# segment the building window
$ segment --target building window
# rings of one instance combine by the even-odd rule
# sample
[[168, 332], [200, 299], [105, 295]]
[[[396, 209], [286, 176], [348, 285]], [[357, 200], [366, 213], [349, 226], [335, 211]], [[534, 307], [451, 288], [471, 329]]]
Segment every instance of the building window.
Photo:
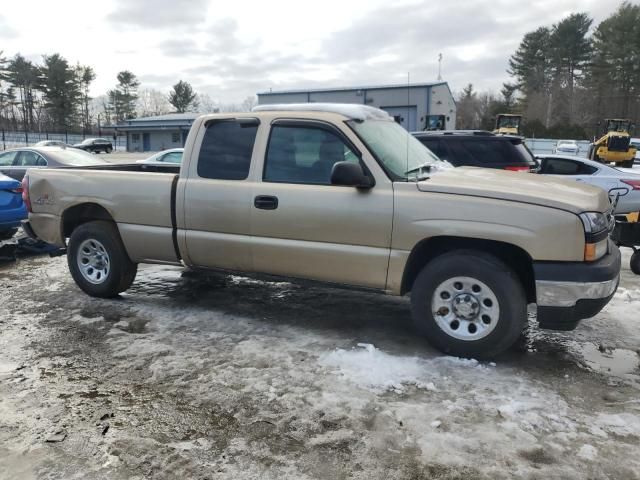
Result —
[[131, 139], [132, 137], [132, 142], [135, 143], [139, 142], [140, 138], [140, 134], [138, 133], [134, 133], [136, 134], [132, 134]]
[[179, 143], [180, 141], [180, 134], [179, 132], [177, 133], [172, 133], [172, 143]]

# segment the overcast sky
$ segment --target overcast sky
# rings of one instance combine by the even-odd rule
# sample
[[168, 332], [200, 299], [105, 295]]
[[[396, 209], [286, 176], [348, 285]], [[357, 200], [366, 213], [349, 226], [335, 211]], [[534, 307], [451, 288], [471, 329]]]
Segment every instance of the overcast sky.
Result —
[[144, 87], [167, 90], [180, 79], [190, 82], [196, 89], [226, 103], [237, 102], [258, 92], [279, 89], [405, 83], [409, 71], [411, 83], [434, 81], [438, 75], [438, 52], [443, 54], [442, 75], [456, 92], [471, 81], [479, 90], [498, 90], [507, 78], [507, 61], [525, 33], [543, 25], [549, 25], [574, 12], [586, 11], [598, 22], [607, 17], [618, 4], [617, 0], [498, 0], [400, 1], [378, 0], [325, 0], [318, 2], [295, 0], [248, 1], [180, 0], [25, 0], [13, 1], [5, 0], [0, 11], [0, 48], [7, 57], [19, 52], [37, 62], [43, 54], [60, 53], [70, 61], [92, 66], [98, 74], [91, 93], [98, 96], [116, 84], [116, 72], [127, 69], [135, 73]]

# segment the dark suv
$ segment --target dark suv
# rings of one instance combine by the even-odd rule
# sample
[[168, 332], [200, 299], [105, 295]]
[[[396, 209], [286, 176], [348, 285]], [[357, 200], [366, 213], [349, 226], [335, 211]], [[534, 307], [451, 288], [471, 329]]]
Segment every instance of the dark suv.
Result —
[[112, 142], [104, 138], [86, 138], [83, 142], [73, 145], [74, 148], [78, 148], [84, 150], [88, 152], [99, 153], [101, 152], [110, 153], [113, 151], [113, 147]]
[[461, 131], [438, 131], [418, 132], [412, 133], [415, 137], [441, 159], [449, 162], [454, 166], [471, 166], [518, 171], [528, 171], [533, 172], [537, 171], [538, 166], [534, 156], [526, 146], [522, 137], [517, 136], [497, 135], [487, 131]]

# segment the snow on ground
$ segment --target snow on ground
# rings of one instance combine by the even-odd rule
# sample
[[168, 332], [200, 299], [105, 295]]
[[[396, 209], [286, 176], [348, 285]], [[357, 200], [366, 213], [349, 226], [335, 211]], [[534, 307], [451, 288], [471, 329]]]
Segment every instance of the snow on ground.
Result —
[[[0, 434], [0, 478], [296, 478], [488, 478], [640, 478], [639, 321], [640, 279], [629, 272], [627, 251], [621, 287], [607, 309], [574, 332], [550, 333], [533, 328], [524, 346], [489, 363], [442, 356], [419, 338], [411, 327], [406, 299], [230, 276], [186, 274], [172, 267], [142, 267], [133, 288], [117, 300], [90, 299], [78, 290], [67, 275], [65, 258], [26, 260], [0, 271], [0, 301], [5, 308], [0, 315]], [[60, 429], [67, 435], [61, 442], [46, 442], [56, 438]]]

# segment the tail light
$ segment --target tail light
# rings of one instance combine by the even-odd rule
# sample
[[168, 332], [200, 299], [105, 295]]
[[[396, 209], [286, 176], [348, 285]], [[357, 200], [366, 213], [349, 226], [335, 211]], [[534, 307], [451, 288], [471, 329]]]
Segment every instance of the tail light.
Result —
[[640, 180], [621, 180], [622, 182], [632, 187], [632, 190], [640, 190]]
[[21, 194], [23, 193], [23, 189], [22, 187], [18, 187], [18, 188], [11, 190], [12, 192], [17, 194]]
[[25, 175], [22, 181], [22, 188], [21, 186], [22, 198], [24, 203], [28, 211], [28, 212], [32, 212], [31, 204], [29, 196], [29, 182], [28, 177], [29, 176]]
[[505, 167], [505, 170], [519, 172], [529, 172], [531, 171], [531, 167], [527, 166], [509, 166]]

